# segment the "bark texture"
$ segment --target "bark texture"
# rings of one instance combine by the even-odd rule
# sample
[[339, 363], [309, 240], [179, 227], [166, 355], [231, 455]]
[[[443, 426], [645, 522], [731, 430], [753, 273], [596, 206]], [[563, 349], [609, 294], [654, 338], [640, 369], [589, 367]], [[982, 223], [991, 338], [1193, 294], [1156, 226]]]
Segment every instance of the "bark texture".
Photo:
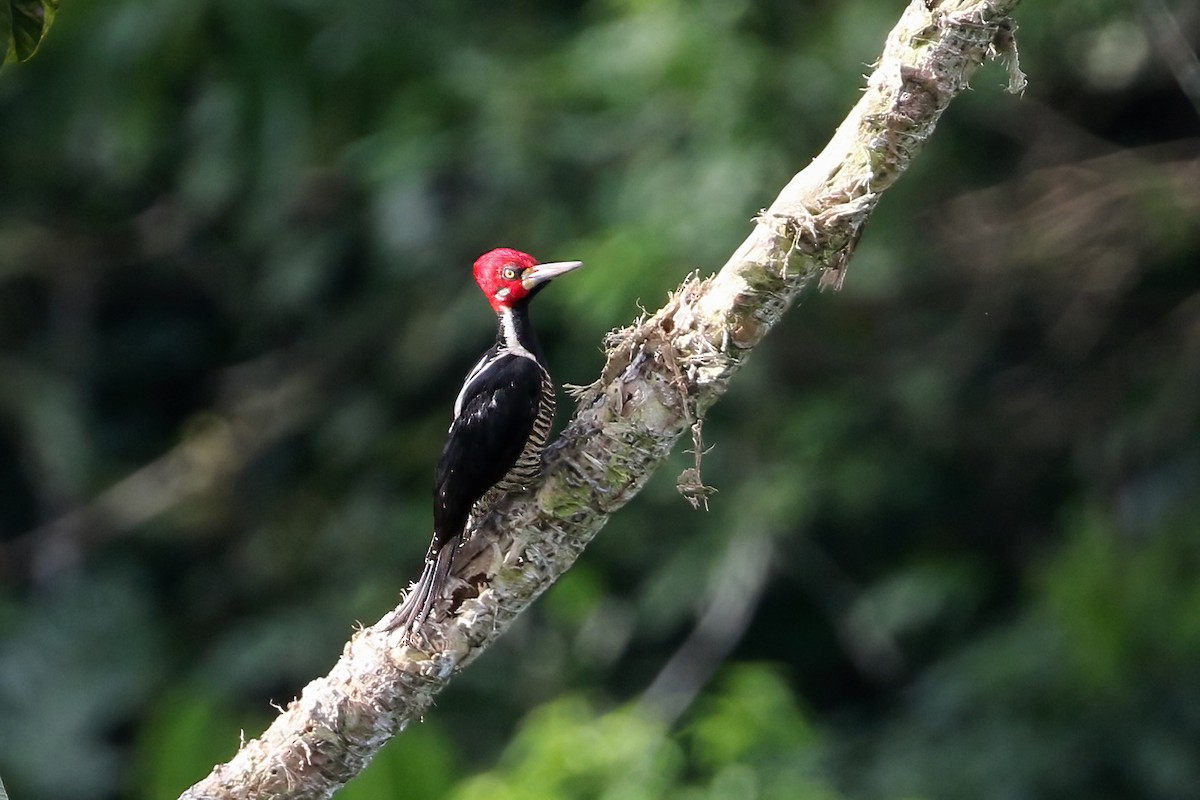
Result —
[[[865, 92], [822, 153], [797, 175], [755, 222], [754, 231], [713, 278], [689, 277], [659, 310], [608, 336], [606, 365], [600, 378], [581, 392], [575, 416], [545, 456], [545, 481], [536, 491], [507, 498], [470, 521], [471, 540], [460, 553], [455, 574], [462, 581], [450, 608], [438, 607], [426, 625], [421, 646], [404, 644], [400, 631], [384, 632], [382, 624], [356, 632], [329, 675], [313, 681], [258, 739], [244, 743], [234, 757], [183, 794], [183, 798], [326, 798], [361, 771], [385, 742], [423, 714], [436, 694], [510, 625], [512, 619], [570, 566], [611, 515], [634, 497], [684, 434], [698, 438], [705, 411], [721, 396], [746, 356], [776, 323], [806, 285], [840, 286], [856, 241], [881, 194], [903, 173], [932, 133], [941, 114], [980, 64], [997, 55], [1008, 64], [1012, 92], [1023, 88], [1009, 15], [1019, 0], [913, 0], [890, 35]], [[706, 494], [697, 468], [681, 476], [680, 489], [698, 503]]]

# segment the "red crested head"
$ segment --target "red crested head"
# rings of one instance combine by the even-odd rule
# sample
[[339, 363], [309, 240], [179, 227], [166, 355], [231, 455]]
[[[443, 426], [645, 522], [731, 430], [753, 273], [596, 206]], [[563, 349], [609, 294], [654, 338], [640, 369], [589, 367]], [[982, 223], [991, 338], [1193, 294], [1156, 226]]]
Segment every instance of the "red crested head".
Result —
[[511, 248], [497, 248], [479, 257], [474, 264], [475, 280], [497, 314], [513, 307], [521, 301], [535, 293], [551, 279], [582, 266], [579, 261], [541, 264], [531, 255]]

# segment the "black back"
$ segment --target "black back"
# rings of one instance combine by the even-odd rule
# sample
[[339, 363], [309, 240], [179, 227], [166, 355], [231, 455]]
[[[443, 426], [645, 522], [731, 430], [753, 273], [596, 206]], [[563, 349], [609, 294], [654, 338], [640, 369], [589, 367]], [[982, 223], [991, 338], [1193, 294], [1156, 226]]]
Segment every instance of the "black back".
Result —
[[447, 440], [436, 469], [434, 491], [434, 546], [443, 544], [462, 532], [474, 504], [508, 473], [519, 457], [532, 430], [539, 408], [542, 378], [541, 368], [531, 358], [499, 352], [495, 347], [487, 355], [482, 367], [464, 389], [460, 411], [450, 427]]

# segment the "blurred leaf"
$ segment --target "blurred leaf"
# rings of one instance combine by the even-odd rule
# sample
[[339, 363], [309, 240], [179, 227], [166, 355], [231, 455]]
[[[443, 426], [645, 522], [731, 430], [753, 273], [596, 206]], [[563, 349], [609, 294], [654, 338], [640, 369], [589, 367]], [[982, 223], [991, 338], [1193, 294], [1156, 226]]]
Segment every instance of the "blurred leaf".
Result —
[[929, 632], [938, 627], [960, 629], [976, 608], [981, 590], [979, 575], [972, 571], [970, 564], [928, 560], [894, 573], [862, 593], [848, 611], [851, 626], [878, 627], [888, 636], [902, 639]]
[[836, 800], [841, 796], [824, 777], [823, 763], [825, 751], [820, 734], [797, 704], [795, 696], [778, 669], [768, 665], [742, 664], [730, 669], [719, 683], [697, 706], [696, 717], [682, 735], [689, 746], [689, 753], [694, 764], [712, 776], [708, 787], [709, 797], [755, 797], [782, 800]]
[[[136, 569], [107, 567], [48, 587], [42, 601], [17, 618], [6, 618], [0, 634], [0, 708], [4, 708], [4, 723], [0, 728], [0, 770], [10, 778], [10, 786], [29, 792], [31, 796], [90, 798], [110, 797], [121, 781], [121, 753], [111, 732], [136, 718], [163, 673], [163, 625]], [[72, 754], [68, 760], [60, 757], [65, 748]]]
[[137, 796], [145, 799], [175, 797], [209, 772], [215, 764], [225, 762], [237, 752], [240, 726], [223, 702], [200, 686], [179, 686], [157, 701], [142, 729], [139, 739]]
[[1200, 669], [1200, 584], [1194, 578], [1200, 570], [1200, 538], [1196, 537], [1196, 519], [1156, 529], [1148, 540], [1123, 537], [1093, 509], [1082, 515], [1069, 545], [1054, 561], [1043, 578], [1048, 607], [1068, 638], [1068, 648], [1079, 678], [1094, 693], [1125, 692], [1141, 678], [1157, 673], [1162, 679]]
[[496, 769], [464, 781], [453, 796], [458, 800], [517, 800], [528, 797], [616, 798], [635, 800], [718, 798], [759, 798], [763, 800], [836, 800], [841, 796], [819, 776], [821, 751], [816, 733], [798, 710], [791, 692], [775, 669], [763, 666], [737, 666], [696, 708], [693, 721], [682, 735], [674, 736], [633, 707], [598, 714], [581, 698], [562, 698], [530, 713]]
[[594, 610], [604, 595], [604, 587], [596, 573], [586, 565], [582, 564], [574, 568], [550, 588], [543, 603], [547, 613], [562, 622], [573, 627], [579, 626]]
[[712, 767], [746, 760], [756, 750], [766, 747], [787, 750], [813, 741], [815, 734], [797, 707], [790, 691], [775, 670], [762, 665], [741, 665], [729, 672], [713, 694], [702, 702], [699, 717], [689, 726], [688, 735], [700, 761]]
[[15, 61], [26, 61], [34, 55], [52, 24], [59, 5], [60, 0], [1, 0], [0, 5], [0, 36], [7, 42], [4, 63]]
[[437, 800], [446, 797], [456, 775], [460, 772], [459, 761], [453, 745], [441, 727], [431, 719], [405, 729], [404, 734], [385, 747], [364, 771], [337, 794], [338, 800], [374, 800], [387, 797], [401, 797], [416, 800]]
[[660, 727], [627, 709], [598, 715], [583, 698], [567, 697], [548, 704], [530, 713], [503, 756], [501, 768], [463, 782], [452, 796], [457, 800], [518, 800], [529, 797], [621, 798], [625, 800], [649, 800], [660, 797], [675, 779], [680, 765], [680, 750], [663, 738]]

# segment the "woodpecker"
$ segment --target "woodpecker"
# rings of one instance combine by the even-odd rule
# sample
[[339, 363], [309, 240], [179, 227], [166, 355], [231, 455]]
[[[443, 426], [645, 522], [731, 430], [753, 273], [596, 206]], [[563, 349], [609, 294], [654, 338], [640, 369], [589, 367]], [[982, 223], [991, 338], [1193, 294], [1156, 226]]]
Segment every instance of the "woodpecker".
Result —
[[485, 495], [496, 496], [528, 488], [539, 474], [543, 449], [547, 442], [556, 407], [555, 388], [529, 317], [529, 303], [552, 279], [583, 266], [579, 261], [539, 264], [534, 257], [515, 249], [497, 248], [481, 256], [474, 264], [474, 278], [498, 318], [497, 340], [469, 372], [455, 402], [453, 418], [435, 473], [433, 518], [434, 532], [421, 575], [386, 628], [406, 627], [411, 634], [423, 624], [444, 592], [458, 546], [473, 508]]

